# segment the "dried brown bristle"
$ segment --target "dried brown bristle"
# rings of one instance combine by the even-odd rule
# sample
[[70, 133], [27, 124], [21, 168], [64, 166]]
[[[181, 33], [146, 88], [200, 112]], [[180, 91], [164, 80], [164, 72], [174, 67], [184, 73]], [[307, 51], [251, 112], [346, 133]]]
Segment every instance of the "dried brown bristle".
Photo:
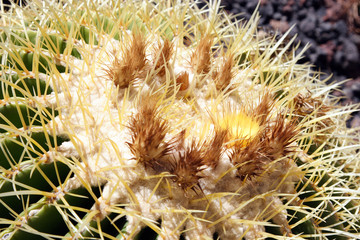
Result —
[[215, 169], [218, 164], [220, 158], [224, 151], [224, 143], [225, 143], [228, 132], [226, 129], [217, 128], [215, 131], [214, 137], [207, 143], [204, 144], [206, 149], [205, 153], [204, 154], [204, 164]]
[[109, 78], [113, 81], [115, 85], [121, 89], [129, 87], [135, 80], [135, 78], [140, 76], [142, 71], [146, 65], [146, 56], [145, 52], [146, 48], [146, 43], [142, 36], [133, 34], [132, 39], [130, 46], [124, 49], [122, 59], [119, 59], [116, 55], [116, 50], [112, 54], [113, 59], [112, 64], [104, 69]]
[[206, 35], [200, 40], [198, 45], [194, 51], [191, 56], [191, 64], [196, 73], [201, 74], [206, 74], [210, 71], [211, 67], [211, 49], [213, 41], [212, 37], [210, 35]]
[[[327, 105], [319, 98], [313, 98], [309, 92], [307, 95], [298, 94], [294, 99], [294, 107], [293, 114], [297, 115], [298, 117], [297, 121], [299, 122], [305, 118], [320, 118], [326, 116], [327, 114], [332, 108], [331, 106]], [[329, 133], [335, 128], [336, 124], [332, 121], [330, 117], [322, 118], [322, 119], [316, 123], [315, 130], [324, 133]], [[326, 139], [326, 134], [318, 134], [314, 136], [313, 141], [317, 141], [322, 142]]]
[[[329, 112], [332, 108], [324, 103], [320, 98], [313, 98], [309, 93], [305, 96], [301, 94], [299, 94], [295, 96], [294, 100], [295, 108], [295, 112], [300, 116], [305, 116], [313, 114], [317, 114], [317, 117], [325, 116], [327, 112]], [[328, 122], [326, 123], [330, 124], [333, 122]]]
[[214, 80], [215, 84], [217, 90], [222, 91], [228, 88], [228, 90], [230, 90], [229, 86], [234, 75], [232, 68], [234, 64], [234, 59], [233, 55], [228, 56], [230, 57], [225, 58], [225, 60], [223, 64], [219, 70], [213, 72], [212, 79]]
[[200, 174], [203, 169], [204, 165], [203, 158], [204, 155], [202, 147], [199, 143], [192, 141], [191, 145], [184, 149], [183, 153], [180, 153], [178, 158], [174, 160], [172, 169], [170, 171], [171, 174], [175, 175], [173, 179], [177, 184], [180, 187], [186, 192], [190, 189], [196, 191], [198, 184], [198, 180], [202, 178]]
[[176, 76], [176, 85], [179, 86], [180, 86], [179, 91], [183, 91], [187, 89], [188, 89], [189, 85], [189, 76], [188, 72], [185, 71], [180, 73]]
[[298, 130], [296, 127], [296, 122], [286, 122], [285, 116], [278, 114], [275, 119], [263, 125], [261, 130], [257, 135], [257, 136], [250, 141], [243, 144], [236, 144], [233, 150], [229, 156], [233, 164], [238, 166], [237, 172], [239, 177], [242, 179], [249, 178], [260, 175], [266, 165], [271, 162], [286, 156], [294, 150], [291, 149], [291, 145], [296, 139], [296, 135], [298, 134]]
[[259, 135], [253, 140], [249, 143], [247, 141], [245, 145], [236, 144], [233, 150], [229, 155], [229, 159], [230, 158], [233, 164], [237, 166], [237, 173], [238, 177], [242, 180], [246, 179], [250, 179], [256, 176], [260, 175], [263, 170], [263, 167], [268, 160], [263, 154], [260, 153], [264, 151], [264, 148]]
[[296, 140], [296, 136], [299, 132], [296, 126], [296, 121], [286, 122], [284, 115], [278, 114], [275, 120], [274, 126], [271, 127], [266, 136], [264, 144], [266, 147], [266, 155], [270, 157], [274, 160], [281, 157], [286, 155], [292, 151], [290, 145]]
[[135, 159], [146, 167], [157, 168], [160, 163], [161, 165], [162, 158], [168, 154], [171, 148], [170, 144], [164, 141], [166, 135], [168, 130], [168, 122], [160, 117], [158, 108], [156, 105], [155, 97], [150, 95], [141, 98], [137, 113], [131, 116], [128, 127], [131, 132], [131, 142], [126, 142]]
[[154, 65], [158, 75], [160, 76], [164, 76], [165, 74], [166, 68], [168, 68], [170, 60], [173, 54], [173, 44], [167, 39], [166, 39], [162, 42], [164, 43], [158, 43], [158, 45], [154, 50]]
[[[113, 81], [115, 85], [121, 89], [129, 87], [134, 80], [134, 78], [132, 70], [126, 67], [122, 62], [116, 55], [117, 55], [115, 50], [110, 54], [111, 56], [109, 57], [113, 58], [112, 62], [110, 66], [106, 66], [105, 65], [104, 70], [108, 78], [109, 79]], [[126, 76], [128, 77], [123, 77]]]
[[274, 101], [273, 101], [270, 93], [268, 92], [266, 92], [261, 98], [259, 103], [254, 109], [252, 112], [251, 116], [256, 119], [256, 120], [259, 124], [261, 126], [268, 122], [268, 118], [274, 106]]
[[145, 40], [141, 34], [133, 34], [132, 36], [132, 40], [130, 45], [124, 52], [124, 56], [123, 61], [130, 67], [135, 71], [139, 71], [143, 69], [145, 67], [146, 63], [146, 45], [147, 45]]

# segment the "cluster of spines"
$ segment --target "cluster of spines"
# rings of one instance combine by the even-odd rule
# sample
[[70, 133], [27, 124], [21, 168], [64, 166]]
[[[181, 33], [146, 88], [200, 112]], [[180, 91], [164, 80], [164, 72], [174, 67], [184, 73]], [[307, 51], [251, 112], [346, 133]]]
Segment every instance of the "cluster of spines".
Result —
[[[214, 128], [213, 133], [207, 133], [206, 140], [192, 139], [186, 139], [186, 132], [191, 130], [184, 130], [170, 139], [166, 140], [171, 129], [170, 123], [162, 116], [155, 96], [151, 95], [141, 98], [138, 104], [137, 113], [133, 115], [130, 119], [128, 127], [131, 135], [131, 141], [127, 144], [136, 161], [147, 168], [154, 170], [158, 173], [164, 172], [168, 172], [173, 175], [174, 182], [185, 191], [192, 189], [199, 189], [199, 181], [202, 177], [201, 173], [204, 169], [209, 168], [215, 169], [223, 155], [227, 150], [228, 157], [237, 170], [237, 176], [241, 179], [251, 179], [263, 173], [266, 166], [273, 161], [278, 160], [287, 156], [294, 150], [292, 144], [297, 138], [298, 131], [297, 127], [282, 114], [278, 113], [274, 118], [272, 109], [273, 103], [270, 94], [265, 94], [258, 105], [249, 116], [252, 118], [248, 121], [255, 121], [261, 127], [254, 129], [249, 129], [257, 132], [252, 136], [243, 136], [232, 133], [231, 126], [223, 125], [219, 123], [223, 119], [211, 119]], [[249, 126], [236, 126], [241, 132], [241, 128], [251, 127], [251, 122], [248, 122]]]
[[[107, 79], [113, 81], [116, 86], [121, 89], [127, 88], [133, 85], [138, 80], [159, 76], [165, 82], [164, 78], [168, 80], [175, 77], [175, 86], [179, 87], [178, 91], [181, 92], [189, 89], [189, 73], [185, 71], [179, 73], [175, 76], [171, 72], [171, 63], [174, 53], [174, 43], [166, 38], [160, 40], [153, 46], [152, 53], [152, 62], [149, 61], [146, 55], [146, 51], [148, 44], [140, 32], [132, 35], [128, 45], [121, 50], [121, 57], [118, 57], [118, 50], [113, 50], [109, 55], [111, 59], [111, 64], [107, 65], [103, 68], [106, 74]], [[214, 50], [212, 49], [214, 40], [210, 34], [204, 34], [200, 39], [192, 53], [189, 60], [190, 67], [197, 76], [195, 80], [200, 84], [208, 75], [213, 81], [216, 89], [220, 92], [231, 90], [231, 82], [234, 76], [234, 72], [235, 58], [234, 54], [223, 54], [224, 61], [219, 68], [215, 69], [212, 63], [213, 61]], [[166, 77], [166, 72], [170, 73]]]
[[161, 117], [160, 110], [154, 95], [146, 95], [141, 98], [138, 106], [137, 113], [132, 115], [129, 121], [128, 128], [131, 133], [131, 141], [126, 143], [135, 159], [138, 163], [143, 165], [147, 169], [151, 169], [157, 172], [168, 172], [176, 176], [172, 179], [184, 190], [193, 189], [198, 184], [198, 180], [201, 178], [200, 173], [206, 166], [215, 167], [223, 152], [223, 147], [226, 136], [226, 130], [220, 129], [216, 130], [213, 138], [209, 141], [200, 142], [192, 139], [190, 146], [185, 144], [186, 129], [180, 132], [169, 140], [165, 139], [170, 130], [169, 122], [165, 119]]
[[147, 64], [146, 55], [146, 42], [142, 35], [133, 33], [131, 38], [129, 46], [125, 47], [122, 52], [122, 59], [119, 59], [115, 50], [111, 55], [113, 59], [111, 65], [104, 68], [104, 72], [105, 71], [109, 79], [113, 81], [116, 86], [120, 89], [128, 88], [129, 86], [133, 85], [135, 80], [140, 76], [141, 76]]

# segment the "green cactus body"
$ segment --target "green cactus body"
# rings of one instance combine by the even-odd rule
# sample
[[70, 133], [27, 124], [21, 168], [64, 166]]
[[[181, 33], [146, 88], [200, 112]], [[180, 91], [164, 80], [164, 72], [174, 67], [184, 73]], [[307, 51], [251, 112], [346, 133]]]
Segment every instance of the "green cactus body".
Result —
[[55, 1], [32, 1], [26, 8], [14, 7], [0, 18], [1, 97], [0, 116], [1, 147], [0, 154], [0, 238], [9, 239], [260, 239], [360, 239], [359, 204], [359, 135], [345, 127], [345, 119], [355, 110], [355, 106], [339, 107], [329, 93], [337, 86], [326, 86], [307, 66], [295, 63], [302, 57], [295, 55], [285, 37], [260, 36], [257, 31], [257, 14], [248, 22], [236, 21], [223, 12], [217, 0], [200, 10], [193, 1]]

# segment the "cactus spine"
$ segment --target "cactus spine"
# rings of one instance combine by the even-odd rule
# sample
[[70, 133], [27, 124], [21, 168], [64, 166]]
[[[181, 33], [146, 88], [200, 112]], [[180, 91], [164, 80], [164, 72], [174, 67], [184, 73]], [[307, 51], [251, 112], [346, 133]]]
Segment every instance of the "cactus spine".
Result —
[[345, 119], [355, 110], [354, 106], [338, 107], [330, 93], [337, 85], [326, 86], [306, 65], [296, 64], [300, 57], [291, 50], [293, 39], [286, 43], [284, 35], [278, 42], [274, 37], [258, 35], [256, 23], [259, 17], [255, 14], [249, 22], [236, 21], [223, 12], [218, 1], [209, 2], [208, 8], [199, 9], [193, 1], [63, 1], [32, 1], [26, 8], [13, 7], [8, 13], [2, 13], [0, 42], [1, 84], [0, 130], [1, 134], [0, 169], [0, 222], [2, 239], [280, 239], [359, 239], [359, 135], [346, 128]]

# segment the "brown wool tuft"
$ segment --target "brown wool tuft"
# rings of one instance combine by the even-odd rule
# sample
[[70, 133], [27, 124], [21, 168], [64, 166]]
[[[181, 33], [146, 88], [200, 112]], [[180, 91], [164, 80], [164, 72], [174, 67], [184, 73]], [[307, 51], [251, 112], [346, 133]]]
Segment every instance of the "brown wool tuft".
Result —
[[266, 92], [261, 98], [259, 104], [256, 106], [252, 112], [251, 116], [256, 119], [260, 126], [262, 126], [268, 122], [268, 120], [270, 113], [272, 110], [274, 106], [274, 102], [270, 93], [268, 92]]
[[124, 62], [129, 64], [130, 67], [135, 71], [140, 71], [145, 67], [146, 63], [146, 45], [147, 45], [145, 40], [141, 34], [133, 34], [132, 37], [131, 45], [124, 51]]
[[228, 132], [227, 130], [219, 128], [219, 129], [215, 130], [215, 134], [213, 138], [207, 143], [204, 144], [206, 150], [204, 153], [204, 164], [205, 164], [210, 167], [215, 168], [217, 167], [219, 160], [224, 151], [224, 144], [226, 140]]
[[168, 155], [171, 148], [170, 144], [164, 141], [166, 135], [168, 130], [168, 122], [160, 117], [159, 111], [156, 105], [157, 102], [154, 96], [148, 95], [141, 98], [137, 113], [131, 116], [128, 127], [131, 132], [131, 142], [126, 143], [137, 162], [143, 164], [146, 168], [149, 167], [155, 169], [159, 168], [162, 163], [162, 158], [167, 155]]
[[211, 49], [213, 42], [212, 36], [211, 38], [210, 35], [205, 35], [200, 41], [198, 45], [194, 51], [191, 56], [191, 65], [196, 73], [199, 74], [206, 74], [210, 71], [211, 67]]
[[322, 116], [332, 109], [331, 107], [326, 105], [320, 98], [313, 98], [310, 93], [309, 93], [305, 95], [299, 93], [294, 97], [295, 109], [302, 115], [306, 115], [311, 114], [316, 110], [320, 113], [322, 113], [321, 117]]
[[124, 49], [122, 59], [119, 59], [116, 55], [116, 51], [111, 53], [113, 59], [112, 63], [109, 67], [105, 67], [104, 70], [109, 78], [113, 81], [115, 85], [121, 89], [127, 88], [133, 84], [136, 78], [141, 76], [144, 69], [146, 65], [146, 56], [145, 52], [146, 48], [146, 43], [142, 36], [133, 34], [132, 39], [130, 46]]
[[278, 114], [275, 120], [274, 126], [271, 127], [270, 130], [265, 139], [266, 153], [270, 157], [274, 160], [286, 155], [293, 151], [291, 148], [291, 144], [296, 140], [296, 137], [299, 132], [296, 125], [296, 121], [286, 122], [285, 116]]
[[223, 64], [219, 70], [218, 71], [214, 71], [212, 75], [212, 79], [214, 80], [216, 88], [219, 91], [223, 91], [228, 88], [228, 90], [230, 90], [229, 86], [230, 86], [232, 78], [234, 77], [234, 74], [232, 68], [234, 64], [234, 56], [232, 55], [228, 56], [230, 57], [225, 58], [225, 60]]
[[167, 39], [166, 39], [162, 42], [164, 43], [158, 43], [158, 45], [154, 50], [154, 63], [155, 69], [160, 77], [164, 76], [165, 74], [166, 69], [168, 68], [170, 63], [169, 63], [173, 54], [173, 44]]
[[181, 188], [186, 192], [191, 189], [196, 192], [196, 190], [202, 190], [199, 187], [198, 180], [202, 178], [200, 174], [204, 167], [204, 163], [203, 159], [204, 154], [202, 145], [192, 140], [192, 143], [184, 149], [177, 159], [173, 159], [172, 170], [171, 168], [170, 173], [174, 175], [173, 180]]
[[179, 73], [176, 78], [176, 85], [179, 86], [180, 86], [179, 91], [184, 91], [188, 89], [189, 85], [189, 76], [188, 72], [184, 71], [184, 72]]
[[109, 54], [112, 59], [112, 64], [109, 66], [105, 66], [104, 69], [108, 79], [112, 80], [116, 86], [122, 89], [129, 87], [133, 82], [135, 78], [133, 74], [133, 71], [123, 64], [121, 60], [115, 55], [117, 55], [116, 51], [115, 51], [110, 54]]
[[233, 164], [237, 166], [237, 173], [239, 178], [243, 180], [246, 179], [251, 179], [256, 176], [259, 176], [270, 162], [283, 158], [293, 151], [291, 144], [294, 142], [299, 131], [296, 126], [296, 121], [286, 122], [285, 116], [278, 114], [274, 120], [268, 120], [271, 121], [262, 126], [262, 130], [258, 133], [256, 137], [249, 142], [239, 143], [235, 145], [229, 156]]
[[248, 145], [243, 145], [237, 144], [229, 155], [229, 158], [234, 165], [237, 166], [237, 175], [241, 180], [250, 179], [250, 180], [254, 177], [260, 175], [263, 171], [263, 167], [270, 161], [266, 156], [262, 154], [265, 150], [262, 142], [260, 136], [258, 136], [249, 143], [245, 143]]
[[[327, 114], [332, 108], [324, 103], [320, 98], [313, 98], [310, 93], [306, 95], [298, 94], [294, 99], [294, 110], [295, 114], [299, 116], [299, 120], [304, 117], [312, 116], [317, 117], [322, 117], [327, 115]], [[320, 121], [319, 122], [318, 131], [321, 127], [323, 129], [327, 128], [331, 128], [335, 125], [333, 121], [329, 118], [325, 118]]]

